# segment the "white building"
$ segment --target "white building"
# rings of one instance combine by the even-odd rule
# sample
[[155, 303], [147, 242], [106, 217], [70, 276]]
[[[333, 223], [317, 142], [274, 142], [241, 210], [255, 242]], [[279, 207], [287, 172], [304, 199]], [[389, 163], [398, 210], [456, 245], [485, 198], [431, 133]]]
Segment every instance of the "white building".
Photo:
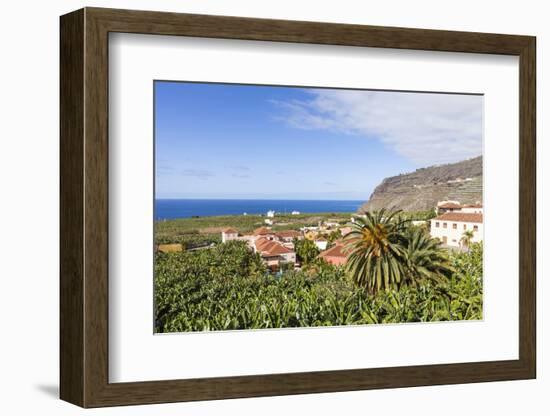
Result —
[[232, 228], [227, 228], [223, 230], [222, 231], [222, 243], [226, 243], [225, 242], [239, 239], [238, 236], [238, 231]]
[[322, 251], [326, 250], [328, 243], [328, 242], [325, 238], [321, 237], [319, 237], [314, 240], [314, 243], [319, 250]]
[[438, 214], [442, 214], [448, 212], [454, 212], [461, 211], [462, 207], [459, 202], [460, 201], [450, 200], [446, 200], [444, 201], [440, 201], [437, 203], [436, 212]]
[[279, 240], [280, 241], [284, 243], [291, 243], [296, 239], [301, 240], [305, 237], [299, 232], [294, 230], [283, 230], [285, 231], [280, 231], [276, 233], [276, 236]]
[[300, 215], [300, 211], [295, 211], [297, 210], [293, 211], [292, 211], [291, 215]]
[[481, 204], [477, 203], [478, 204], [471, 204], [463, 205], [460, 212], [469, 213], [474, 213], [483, 214], [483, 207]]
[[430, 233], [432, 237], [440, 239], [445, 246], [458, 247], [464, 246], [462, 241], [465, 231], [473, 231], [473, 237], [470, 242], [481, 242], [483, 239], [483, 213], [461, 212], [446, 212], [430, 220]]
[[275, 215], [275, 211], [271, 210], [268, 210], [266, 216], [269, 218], [273, 218]]

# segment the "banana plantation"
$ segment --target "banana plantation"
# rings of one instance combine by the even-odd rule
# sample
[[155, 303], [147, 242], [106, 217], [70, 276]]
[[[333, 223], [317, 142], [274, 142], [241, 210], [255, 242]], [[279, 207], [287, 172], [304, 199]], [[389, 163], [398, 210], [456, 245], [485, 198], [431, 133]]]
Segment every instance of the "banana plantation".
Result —
[[466, 252], [455, 252], [444, 250], [422, 230], [418, 230], [387, 215], [378, 217], [368, 217], [356, 227], [350, 238], [350, 260], [346, 266], [334, 266], [317, 259], [310, 261], [299, 270], [290, 270], [277, 274], [269, 273], [258, 254], [253, 253], [243, 242], [233, 241], [203, 250], [155, 254], [155, 332], [175, 332], [356, 325], [482, 319], [482, 244], [472, 244]]

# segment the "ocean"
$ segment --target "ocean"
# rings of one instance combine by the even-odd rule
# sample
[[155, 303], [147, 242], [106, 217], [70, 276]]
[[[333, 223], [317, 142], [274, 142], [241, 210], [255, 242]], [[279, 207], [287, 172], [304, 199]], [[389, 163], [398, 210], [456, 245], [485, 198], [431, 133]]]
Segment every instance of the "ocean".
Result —
[[210, 216], [256, 214], [266, 214], [270, 209], [278, 213], [285, 213], [289, 214], [293, 211], [298, 211], [301, 213], [320, 213], [355, 212], [366, 201], [334, 200], [259, 200], [231, 199], [157, 199], [155, 202], [155, 220]]

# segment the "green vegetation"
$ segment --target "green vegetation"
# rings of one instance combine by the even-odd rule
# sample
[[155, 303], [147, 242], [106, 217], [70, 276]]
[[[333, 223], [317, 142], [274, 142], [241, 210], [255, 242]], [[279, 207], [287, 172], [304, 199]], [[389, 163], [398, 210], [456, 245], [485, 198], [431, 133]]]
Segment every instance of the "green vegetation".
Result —
[[[237, 216], [210, 216], [157, 221], [155, 225], [155, 244], [182, 243], [187, 249], [221, 242], [221, 230], [228, 227], [236, 228], [240, 233], [250, 233], [255, 229], [264, 226], [265, 217], [258, 215], [241, 215]], [[346, 223], [350, 220], [350, 213], [314, 213], [316, 214], [282, 215], [277, 214], [276, 221], [273, 231], [286, 230], [298, 230], [305, 226], [316, 226], [320, 221], [335, 220]]]
[[182, 244], [184, 249], [190, 249], [194, 248], [207, 246], [213, 244], [221, 243], [221, 233], [200, 233], [196, 232], [194, 233], [189, 233], [179, 234], [168, 236], [156, 236], [155, 240], [157, 244], [167, 244], [178, 243]]
[[340, 239], [342, 238], [342, 234], [340, 230], [337, 229], [329, 233], [326, 237], [330, 245], [331, 244], [335, 242], [335, 241]]
[[404, 274], [405, 256], [405, 233], [407, 222], [398, 217], [399, 212], [386, 212], [386, 210], [382, 210], [373, 213], [367, 212], [365, 218], [358, 218], [352, 226], [352, 230], [346, 237], [348, 244], [346, 248], [350, 253], [347, 264], [353, 280], [358, 286], [366, 289], [370, 294], [374, 294], [383, 289], [387, 290], [400, 287], [405, 278]]
[[[264, 221], [265, 217], [260, 215], [230, 215], [226, 216], [210, 216], [156, 221], [155, 226], [155, 244], [181, 243], [187, 249], [221, 242], [221, 230], [228, 227], [236, 228], [240, 233], [250, 233], [255, 229], [266, 225]], [[272, 228], [274, 231], [287, 230], [298, 230], [305, 226], [316, 226], [322, 221], [332, 221], [344, 225], [349, 222], [351, 213], [316, 213], [295, 215], [287, 214], [277, 214], [275, 223]], [[434, 211], [407, 212], [402, 215], [408, 219], [422, 220]], [[330, 243], [339, 237], [339, 231], [326, 234]]]
[[[448, 272], [442, 273], [439, 279], [419, 279], [414, 285], [404, 284], [397, 286], [387, 285], [385, 289], [372, 294], [356, 284], [345, 269], [332, 266], [317, 260], [301, 270], [286, 270], [279, 277], [269, 274], [259, 256], [250, 251], [243, 242], [233, 241], [210, 249], [178, 253], [157, 253], [155, 264], [155, 300], [156, 332], [171, 332], [340, 325], [482, 319], [482, 245], [473, 242], [468, 252], [450, 252], [448, 256]], [[412, 244], [422, 248], [431, 244], [418, 237]], [[419, 254], [420, 265], [432, 258]], [[423, 275], [420, 269], [414, 272]]]
[[435, 209], [429, 209], [431, 210], [417, 211], [407, 212], [403, 212], [402, 211], [401, 216], [403, 219], [420, 221], [426, 221], [436, 217], [437, 215]]
[[432, 280], [440, 283], [445, 281], [445, 278], [451, 277], [454, 271], [449, 258], [445, 249], [441, 248], [439, 240], [430, 237], [430, 235], [420, 228], [414, 227], [409, 227], [405, 234], [404, 269], [411, 285], [420, 284], [427, 280]]
[[472, 230], [465, 230], [462, 235], [461, 242], [465, 247], [469, 247], [474, 236], [474, 234]]
[[367, 212], [364, 218], [358, 218], [352, 226], [352, 230], [345, 238], [348, 242], [346, 249], [350, 252], [347, 267], [355, 283], [371, 294], [375, 294], [381, 290], [398, 289], [404, 285], [416, 285], [428, 280], [441, 281], [452, 274], [452, 270], [446, 250], [441, 247], [439, 241], [430, 237], [426, 231], [418, 227], [411, 226], [410, 221], [403, 218], [400, 211], [389, 212], [383, 209], [373, 213]]
[[306, 239], [296, 240], [294, 242], [296, 255], [301, 264], [307, 265], [313, 262], [319, 254], [319, 250], [313, 241]]

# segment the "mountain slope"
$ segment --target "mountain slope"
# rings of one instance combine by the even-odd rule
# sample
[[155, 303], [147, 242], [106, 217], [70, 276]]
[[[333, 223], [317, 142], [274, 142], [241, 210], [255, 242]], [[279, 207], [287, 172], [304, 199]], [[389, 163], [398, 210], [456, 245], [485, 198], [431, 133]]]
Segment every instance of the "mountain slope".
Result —
[[381, 184], [376, 187], [369, 200], [360, 207], [359, 212], [378, 210], [384, 208], [401, 209], [405, 211], [415, 211], [426, 210], [434, 208], [439, 200], [456, 200], [462, 203], [474, 203], [482, 201], [482, 185], [483, 181], [482, 156], [451, 164], [433, 166], [419, 169], [412, 173], [402, 174], [384, 179]]

